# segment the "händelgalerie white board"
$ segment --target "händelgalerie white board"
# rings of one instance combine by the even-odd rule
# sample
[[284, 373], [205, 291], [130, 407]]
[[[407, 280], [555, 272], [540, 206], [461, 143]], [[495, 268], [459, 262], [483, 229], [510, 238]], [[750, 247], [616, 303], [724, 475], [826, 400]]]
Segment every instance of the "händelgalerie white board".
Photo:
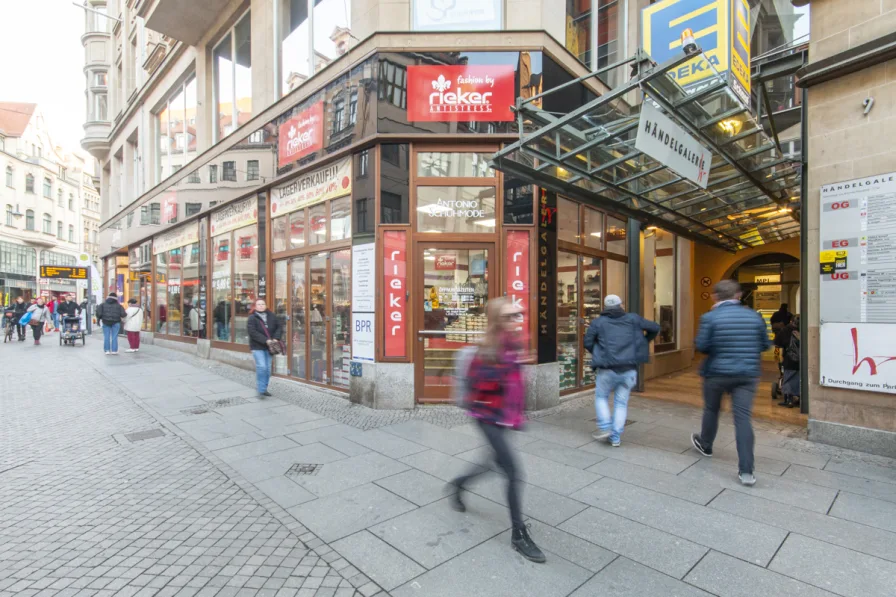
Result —
[[707, 188], [712, 156], [711, 152], [660, 110], [650, 99], [646, 98], [641, 107], [638, 131], [635, 144], [635, 148], [693, 182], [703, 189]]

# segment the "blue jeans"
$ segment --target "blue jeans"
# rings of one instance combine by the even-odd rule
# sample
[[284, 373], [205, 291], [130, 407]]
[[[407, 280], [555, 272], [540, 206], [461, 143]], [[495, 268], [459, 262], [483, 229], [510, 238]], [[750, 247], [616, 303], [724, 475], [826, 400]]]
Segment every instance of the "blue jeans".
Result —
[[[598, 428], [602, 431], [611, 430], [610, 442], [619, 441], [625, 425], [628, 403], [631, 391], [637, 383], [637, 370], [635, 369], [619, 373], [609, 369], [598, 369], [596, 376], [595, 407], [597, 418]], [[614, 407], [612, 421], [608, 401], [610, 392], [614, 392]]]
[[118, 336], [121, 323], [117, 323], [111, 326], [104, 324], [102, 325], [104, 342], [104, 352], [118, 352]]
[[54, 312], [53, 314], [53, 318], [54, 328], [58, 329], [59, 327], [59, 322], [60, 320], [58, 312]]
[[268, 386], [271, 375], [272, 365], [272, 355], [266, 350], [251, 350], [253, 356], [255, 361], [256, 369], [256, 387], [259, 394], [267, 391]]
[[223, 322], [215, 322], [217, 339], [219, 340], [228, 341], [230, 340], [229, 329], [227, 324]]

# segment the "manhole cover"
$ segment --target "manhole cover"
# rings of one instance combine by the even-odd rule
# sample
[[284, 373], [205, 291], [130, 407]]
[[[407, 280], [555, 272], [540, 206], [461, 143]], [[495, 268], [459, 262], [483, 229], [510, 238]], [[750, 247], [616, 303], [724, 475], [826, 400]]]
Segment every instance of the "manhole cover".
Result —
[[305, 476], [316, 475], [322, 467], [324, 465], [320, 464], [294, 463], [286, 473], [287, 477]]
[[164, 431], [157, 429], [150, 430], [130, 433], [124, 435], [125, 438], [132, 443], [145, 440], [164, 436]]

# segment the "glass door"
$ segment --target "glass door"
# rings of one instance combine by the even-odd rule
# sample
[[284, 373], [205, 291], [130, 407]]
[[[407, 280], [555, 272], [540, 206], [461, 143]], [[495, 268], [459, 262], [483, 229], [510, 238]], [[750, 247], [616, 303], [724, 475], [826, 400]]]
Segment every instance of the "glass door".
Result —
[[494, 248], [492, 244], [471, 246], [467, 244], [419, 244], [417, 248], [417, 271], [421, 272], [415, 293], [415, 301], [421, 308], [417, 310], [415, 364], [417, 400], [424, 402], [449, 400], [454, 377], [454, 358], [459, 350], [479, 340], [486, 333], [486, 307], [489, 297], [493, 296], [493, 286], [488, 273], [493, 270]]
[[579, 258], [576, 254], [559, 251], [557, 269], [557, 299], [558, 303], [557, 322], [557, 356], [559, 368], [559, 387], [561, 392], [578, 386], [577, 374], [579, 369], [581, 336], [580, 313], [579, 301], [580, 297], [580, 287], [578, 269]]
[[584, 335], [591, 322], [600, 315], [602, 308], [603, 293], [602, 286], [602, 258], [586, 256], [580, 256], [582, 277], [581, 309], [582, 317], [582, 345], [581, 350], [582, 360], [582, 374], [579, 386], [586, 386], [595, 384], [595, 374], [591, 366], [591, 354], [584, 347]]
[[290, 376], [300, 379], [307, 379], [307, 348], [306, 325], [307, 320], [306, 309], [306, 261], [304, 256], [290, 259], [291, 290], [289, 294], [291, 302], [290, 333]]

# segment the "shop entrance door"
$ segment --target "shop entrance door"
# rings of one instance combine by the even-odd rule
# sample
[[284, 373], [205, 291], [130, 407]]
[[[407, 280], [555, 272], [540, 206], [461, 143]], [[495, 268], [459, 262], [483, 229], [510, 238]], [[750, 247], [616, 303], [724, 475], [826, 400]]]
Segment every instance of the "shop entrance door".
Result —
[[416, 257], [417, 285], [414, 294], [416, 308], [415, 379], [416, 396], [419, 402], [439, 402], [449, 400], [454, 376], [454, 358], [459, 350], [481, 339], [486, 330], [486, 306], [496, 287], [494, 276], [495, 247], [490, 243], [416, 243]]

